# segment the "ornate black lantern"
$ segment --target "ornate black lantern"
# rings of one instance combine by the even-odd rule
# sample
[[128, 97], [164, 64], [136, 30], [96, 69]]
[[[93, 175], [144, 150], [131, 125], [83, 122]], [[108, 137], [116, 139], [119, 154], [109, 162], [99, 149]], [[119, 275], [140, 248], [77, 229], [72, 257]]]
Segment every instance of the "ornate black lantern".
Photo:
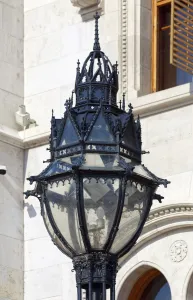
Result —
[[82, 289], [86, 290], [88, 300], [106, 300], [106, 289], [110, 288], [111, 300], [115, 300], [115, 285], [118, 259], [127, 253], [134, 245], [141, 232], [151, 207], [153, 199], [161, 200], [161, 196], [155, 194], [157, 188], [161, 183], [166, 187], [169, 182], [161, 179], [152, 174], [141, 162], [141, 155], [145, 152], [141, 151], [141, 129], [139, 117], [135, 122], [131, 104], [127, 113], [125, 109], [125, 94], [117, 106], [118, 78], [117, 64], [113, 65], [99, 47], [98, 23], [99, 15], [95, 15], [95, 40], [93, 50], [89, 55], [81, 69], [78, 61], [75, 89], [76, 103], [73, 107], [73, 95], [66, 103], [66, 110], [63, 119], [56, 119], [53, 115], [51, 122], [50, 150], [51, 156], [48, 167], [41, 174], [29, 178], [30, 183], [36, 182], [35, 190], [26, 192], [27, 197], [31, 195], [38, 197], [40, 201], [42, 215], [47, 229], [55, 245], [65, 254], [73, 259], [74, 269], [76, 273], [78, 299], [82, 300]]

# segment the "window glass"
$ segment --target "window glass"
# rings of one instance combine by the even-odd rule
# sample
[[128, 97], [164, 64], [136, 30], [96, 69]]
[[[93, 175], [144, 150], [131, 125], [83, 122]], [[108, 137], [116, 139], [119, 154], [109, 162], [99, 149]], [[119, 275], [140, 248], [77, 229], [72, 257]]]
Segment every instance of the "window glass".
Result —
[[171, 300], [171, 293], [169, 285], [165, 277], [161, 274], [154, 279], [153, 279], [149, 285], [147, 286], [142, 295], [141, 300]]

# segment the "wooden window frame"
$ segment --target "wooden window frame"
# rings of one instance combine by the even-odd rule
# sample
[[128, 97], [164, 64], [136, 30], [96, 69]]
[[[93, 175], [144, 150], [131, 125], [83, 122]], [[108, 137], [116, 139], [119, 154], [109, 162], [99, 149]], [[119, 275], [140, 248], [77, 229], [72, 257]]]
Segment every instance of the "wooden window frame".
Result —
[[152, 56], [151, 75], [151, 88], [152, 92], [156, 92], [158, 89], [158, 78], [157, 74], [158, 64], [158, 55], [157, 57], [158, 49], [158, 30], [159, 26], [158, 21], [157, 15], [158, 17], [158, 9], [162, 6], [169, 4], [173, 5], [172, 4], [172, 0], [152, 0]]
[[128, 300], [141, 300], [141, 298], [146, 288], [152, 281], [154, 279], [160, 275], [161, 273], [156, 269], [151, 269], [141, 276], [134, 285], [130, 294], [128, 298]]
[[[191, 7], [189, 5], [191, 1], [187, 0], [183, 0], [183, 3], [180, 3], [180, 0], [172, 0], [171, 30], [170, 53], [170, 63], [188, 73], [192, 75], [193, 73], [193, 48], [192, 44], [193, 40], [193, 31], [192, 33], [193, 27], [193, 7], [192, 9], [193, 2], [192, 0]], [[183, 12], [183, 8], [188, 9]], [[181, 11], [184, 13], [180, 16]], [[184, 28], [184, 24], [186, 24], [186, 28]]]

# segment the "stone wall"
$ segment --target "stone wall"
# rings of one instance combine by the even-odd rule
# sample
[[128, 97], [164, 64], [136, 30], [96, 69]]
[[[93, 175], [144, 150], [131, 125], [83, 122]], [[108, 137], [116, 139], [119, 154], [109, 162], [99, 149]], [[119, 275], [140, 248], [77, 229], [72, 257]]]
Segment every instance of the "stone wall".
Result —
[[23, 0], [1, 0], [0, 3], [0, 165], [5, 165], [7, 168], [7, 174], [4, 176], [0, 175], [0, 267], [0, 299], [15, 300], [22, 300], [24, 287], [24, 259], [23, 204], [23, 150], [20, 146], [16, 146], [12, 140], [6, 135], [7, 129], [10, 136], [13, 132], [16, 137], [17, 135], [17, 125], [15, 121], [15, 113], [18, 109], [18, 106], [23, 103], [23, 92], [24, 88], [23, 71]]
[[[23, 300], [23, 259], [25, 263], [24, 267], [25, 275], [25, 300], [53, 300], [76, 299], [75, 281], [71, 261], [63, 255], [53, 244], [45, 229], [41, 215], [38, 201], [32, 197], [25, 201], [24, 210], [24, 233], [23, 229], [23, 191], [29, 188], [26, 178], [40, 172], [46, 165], [42, 163], [48, 156], [46, 149], [49, 133], [51, 111], [54, 107], [56, 117], [61, 117], [64, 112], [64, 103], [74, 87], [76, 64], [78, 57], [83, 62], [92, 49], [94, 28], [93, 19], [87, 22], [83, 21], [78, 7], [74, 7], [70, 0], [24, 0], [24, 27], [23, 25], [23, 7], [20, 0], [0, 0], [0, 27], [2, 43], [0, 45], [0, 108], [0, 125], [0, 140], [1, 164], [7, 165], [7, 176], [0, 176], [1, 197], [0, 204], [0, 235], [1, 243], [0, 262], [2, 279], [0, 281], [0, 298], [11, 300]], [[150, 95], [150, 79], [151, 1], [111, 0], [104, 0], [103, 14], [100, 21], [101, 47], [113, 62], [119, 59], [120, 81], [120, 92], [127, 91], [128, 101], [133, 103], [135, 115], [140, 114], [142, 118], [143, 148], [152, 152], [142, 158], [147, 167], [161, 177], [165, 177], [172, 182], [168, 189], [158, 189], [165, 198], [162, 204], [155, 202], [148, 221], [136, 246], [131, 253], [120, 262], [122, 266], [118, 274], [117, 289], [117, 298], [123, 300], [128, 298], [129, 290], [135, 282], [141, 271], [151, 267], [159, 269], [168, 279], [174, 300], [185, 300], [188, 288], [190, 296], [193, 291], [189, 288], [193, 269], [192, 262], [193, 247], [192, 242], [193, 212], [192, 198], [193, 194], [193, 160], [191, 152], [193, 148], [193, 113], [192, 84], [188, 84]], [[39, 126], [18, 133], [13, 114], [24, 100], [26, 107]], [[175, 261], [170, 247], [178, 241], [183, 241], [187, 246], [187, 252], [183, 260]], [[25, 252], [23, 252], [23, 238], [25, 242]], [[25, 34], [23, 42], [23, 27], [25, 30]], [[7, 131], [6, 126], [12, 128]]]
[[23, 150], [6, 143], [0, 142], [0, 163], [6, 165], [7, 169], [7, 174], [4, 176], [0, 175], [0, 190], [1, 194], [0, 199], [0, 298], [10, 300], [23, 300], [23, 289], [24, 283], [23, 279], [24, 267], [24, 237], [23, 226], [24, 228], [23, 219]]
[[0, 124], [13, 128], [17, 128], [15, 120], [15, 113], [18, 109], [18, 106], [23, 103], [24, 86], [23, 67], [23, 33], [24, 29], [23, 22], [23, 0], [1, 0], [0, 3], [0, 107], [1, 105], [0, 114]]

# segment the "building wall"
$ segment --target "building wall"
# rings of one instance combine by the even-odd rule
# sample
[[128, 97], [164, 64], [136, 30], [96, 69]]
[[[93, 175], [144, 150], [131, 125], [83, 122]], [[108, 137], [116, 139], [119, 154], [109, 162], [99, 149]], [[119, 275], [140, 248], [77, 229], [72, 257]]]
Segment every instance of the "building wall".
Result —
[[0, 103], [1, 107], [0, 112], [0, 123], [6, 126], [13, 128], [17, 128], [14, 112], [18, 110], [18, 106], [23, 103], [24, 89], [24, 81], [23, 58], [23, 38], [24, 34], [23, 11], [23, 0], [2, 0], [0, 3], [0, 71]]
[[[78, 8], [73, 6], [71, 1], [58, 0], [24, 1], [24, 9], [20, 0], [0, 0], [1, 32], [0, 36], [8, 41], [0, 43], [0, 63], [2, 67], [0, 73], [0, 108], [0, 164], [6, 164], [8, 171], [6, 176], [0, 176], [1, 198], [0, 239], [2, 239], [0, 254], [0, 264], [2, 268], [0, 286], [0, 298], [11, 300], [53, 300], [76, 299], [75, 281], [71, 261], [59, 252], [50, 239], [45, 229], [41, 215], [38, 200], [32, 197], [24, 202], [24, 233], [23, 229], [23, 191], [29, 188], [26, 178], [40, 172], [45, 166], [42, 161], [50, 157], [46, 149], [49, 137], [51, 109], [54, 108], [56, 117], [61, 117], [64, 112], [64, 103], [74, 87], [76, 64], [78, 57], [82, 64], [92, 48], [94, 25], [93, 19], [83, 23]], [[117, 299], [127, 299], [130, 291], [139, 276], [148, 268], [155, 267], [165, 275], [170, 285], [173, 300], [185, 300], [187, 291], [192, 294], [190, 287], [193, 268], [192, 261], [193, 246], [192, 242], [193, 210], [192, 200], [193, 192], [192, 172], [193, 168], [193, 159], [191, 154], [193, 147], [192, 133], [193, 129], [193, 114], [192, 85], [188, 84], [150, 95], [150, 49], [151, 1], [112, 0], [104, 0], [105, 9], [100, 21], [101, 47], [113, 62], [119, 59], [120, 79], [120, 92], [127, 92], [128, 101], [134, 105], [134, 113], [142, 116], [143, 148], [150, 151], [150, 155], [144, 155], [143, 161], [148, 168], [160, 176], [169, 179], [172, 183], [167, 189], [161, 188], [159, 191], [165, 198], [162, 204], [155, 202], [143, 232], [135, 248], [119, 262], [122, 267], [119, 271], [117, 281]], [[14, 118], [14, 113], [21, 102], [26, 105], [27, 110], [39, 126], [18, 133]], [[186, 249], [181, 258], [179, 253], [184, 244]], [[23, 282], [23, 270], [25, 277]]]
[[[154, 202], [151, 214], [140, 239], [134, 250], [120, 261], [121, 268], [118, 274], [117, 283], [117, 299], [123, 300], [128, 298], [130, 290], [141, 273], [148, 267], [155, 267], [163, 273], [169, 282], [172, 292], [172, 300], [185, 299], [188, 283], [188, 277], [191, 273], [191, 255], [193, 246], [191, 242], [191, 231], [193, 212], [192, 200], [193, 188], [192, 180], [193, 160], [190, 154], [190, 150], [193, 146], [192, 131], [193, 126], [192, 116], [193, 110], [191, 97], [192, 91], [191, 84], [182, 86], [150, 95], [151, 88], [150, 79], [151, 53], [151, 1], [131, 1], [127, 0], [113, 1], [105, 0], [105, 11], [100, 23], [101, 45], [105, 52], [114, 63], [118, 57], [120, 62], [120, 92], [127, 91], [128, 101], [133, 103], [135, 115], [140, 114], [142, 118], [143, 142], [143, 149], [150, 151], [151, 155], [144, 155], [143, 161], [148, 168], [160, 176], [171, 180], [171, 185], [166, 189], [162, 188], [158, 190], [165, 198], [163, 204]], [[53, 107], [57, 116], [61, 116], [64, 111], [63, 105], [66, 98], [69, 97], [74, 85], [76, 62], [78, 57], [82, 63], [92, 48], [93, 26], [93, 21], [83, 22], [77, 8], [73, 7], [70, 1], [43, 1], [40, 5], [36, 3], [32, 4], [26, 1], [25, 12], [25, 101], [27, 109], [40, 126], [27, 132], [27, 138], [42, 136], [46, 136], [49, 131], [50, 112]], [[32, 198], [27, 201], [34, 206], [37, 216], [29, 218], [29, 213], [25, 209], [25, 299], [51, 299], [55, 300], [76, 299], [76, 292], [74, 278], [74, 274], [70, 272], [72, 265], [70, 261], [59, 252], [52, 243], [45, 230], [40, 214], [38, 201]], [[36, 148], [26, 150], [26, 176], [38, 173], [44, 167], [42, 163], [48, 156], [45, 150], [46, 146], [39, 147], [36, 139]], [[180, 262], [172, 261], [171, 247], [179, 240], [183, 240], [188, 249], [185, 257]]]
[[[137, 280], [146, 270], [149, 267], [155, 268], [162, 272], [168, 281], [171, 289], [172, 299], [179, 300], [186, 299], [187, 286], [193, 271], [192, 256], [193, 246], [192, 239], [193, 211], [192, 198], [193, 200], [193, 160], [190, 154], [190, 150], [193, 146], [192, 130], [193, 126], [192, 120], [193, 110], [193, 105], [184, 107], [147, 117], [142, 120], [142, 128], [143, 144], [145, 149], [150, 151], [150, 155], [145, 155], [143, 161], [148, 168], [156, 174], [171, 181], [167, 189], [159, 188], [157, 192], [165, 197], [162, 204], [155, 202], [153, 205], [152, 210], [143, 232], [137, 244], [130, 254], [123, 258], [120, 263], [123, 266], [118, 275], [117, 289], [118, 299], [123, 300], [127, 300], [130, 291]], [[184, 247], [186, 248], [184, 253]]]
[[13, 134], [17, 138], [17, 125], [15, 121], [15, 113], [18, 109], [18, 106], [23, 103], [23, 89], [24, 89], [23, 74], [23, 0], [1, 0], [0, 3], [0, 165], [5, 165], [7, 168], [7, 176], [0, 176], [0, 299], [15, 300], [22, 300], [24, 287], [24, 259], [23, 206], [23, 150], [17, 143], [13, 143], [12, 138], [9, 136]]
[[0, 202], [0, 299], [15, 300], [23, 300], [24, 280], [24, 254], [23, 209], [23, 150], [6, 143], [0, 141], [0, 164], [4, 164], [7, 168], [7, 172], [6, 176], [0, 176], [0, 189], [1, 193]]

